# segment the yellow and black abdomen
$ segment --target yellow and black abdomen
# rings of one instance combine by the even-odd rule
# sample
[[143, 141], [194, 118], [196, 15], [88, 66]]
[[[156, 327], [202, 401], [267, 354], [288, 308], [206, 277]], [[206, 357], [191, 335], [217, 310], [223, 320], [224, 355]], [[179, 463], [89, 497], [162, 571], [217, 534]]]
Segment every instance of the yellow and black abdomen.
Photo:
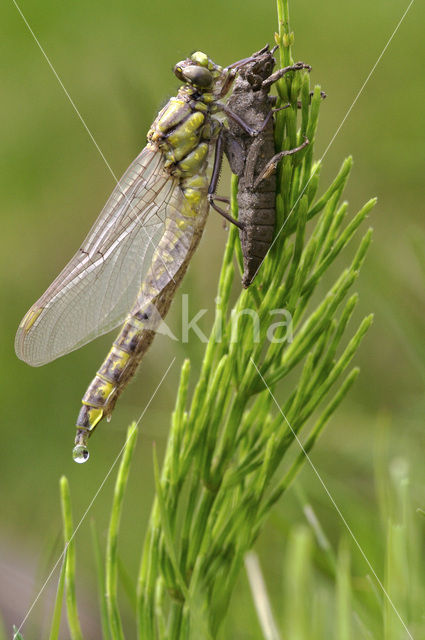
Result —
[[212, 144], [218, 132], [219, 125], [210, 115], [208, 103], [195, 99], [188, 94], [188, 89], [184, 88], [176, 98], [172, 98], [160, 113], [148, 133], [148, 148], [162, 156], [160, 167], [162, 183], [166, 174], [169, 178], [169, 190], [161, 187], [166, 195], [160, 205], [163, 215], [164, 231], [154, 251], [149, 269], [142, 283], [136, 300], [124, 324], [113, 345], [84, 396], [77, 422], [76, 445], [85, 445], [88, 437], [102, 418], [110, 416], [121, 391], [133, 376], [141, 359], [151, 343], [160, 323], [167, 312], [175, 292], [183, 277], [190, 259], [200, 240], [208, 211], [207, 195]]

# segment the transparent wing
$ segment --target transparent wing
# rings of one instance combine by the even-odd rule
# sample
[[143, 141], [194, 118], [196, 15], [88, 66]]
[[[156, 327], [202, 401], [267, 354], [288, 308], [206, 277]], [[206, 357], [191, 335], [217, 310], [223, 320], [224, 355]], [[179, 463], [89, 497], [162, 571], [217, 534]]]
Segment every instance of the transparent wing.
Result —
[[171, 207], [178, 207], [181, 193], [178, 183], [163, 171], [164, 161], [162, 154], [147, 145], [132, 163], [119, 182], [79, 250], [43, 295], [30, 309], [19, 326], [15, 341], [17, 356], [32, 366], [42, 365], [81, 346], [121, 324], [136, 298], [139, 287], [149, 267], [153, 252], [163, 234], [165, 221]]

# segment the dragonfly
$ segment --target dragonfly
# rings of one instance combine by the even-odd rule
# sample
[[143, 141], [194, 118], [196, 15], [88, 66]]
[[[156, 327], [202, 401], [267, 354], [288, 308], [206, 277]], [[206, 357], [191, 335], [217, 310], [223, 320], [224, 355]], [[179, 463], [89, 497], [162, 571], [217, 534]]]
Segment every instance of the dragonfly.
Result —
[[147, 135], [147, 144], [122, 176], [78, 251], [45, 292], [28, 311], [19, 325], [15, 341], [16, 355], [31, 366], [40, 366], [68, 353], [121, 325], [121, 329], [104, 361], [84, 394], [76, 425], [77, 429], [72, 457], [80, 464], [89, 458], [88, 440], [102, 419], [110, 420], [117, 399], [136, 371], [143, 356], [150, 345], [161, 320], [166, 314], [201, 237], [210, 205], [241, 229], [242, 225], [215, 203], [215, 193], [223, 153], [213, 153], [222, 137], [224, 120], [229, 118], [240, 124], [249, 136], [257, 133], [221, 101], [229, 93], [237, 73], [251, 58], [246, 58], [224, 68], [216, 64], [204, 53], [199, 51], [174, 66], [174, 73], [183, 84], [156, 117]]

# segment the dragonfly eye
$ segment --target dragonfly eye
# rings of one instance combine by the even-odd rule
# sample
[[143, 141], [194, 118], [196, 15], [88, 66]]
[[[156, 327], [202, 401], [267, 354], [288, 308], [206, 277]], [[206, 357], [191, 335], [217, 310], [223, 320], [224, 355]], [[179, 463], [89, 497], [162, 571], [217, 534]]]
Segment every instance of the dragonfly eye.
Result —
[[213, 81], [213, 77], [210, 71], [204, 67], [199, 66], [195, 65], [189, 65], [185, 67], [178, 64], [174, 67], [174, 73], [181, 81], [186, 82], [204, 88], [209, 88]]

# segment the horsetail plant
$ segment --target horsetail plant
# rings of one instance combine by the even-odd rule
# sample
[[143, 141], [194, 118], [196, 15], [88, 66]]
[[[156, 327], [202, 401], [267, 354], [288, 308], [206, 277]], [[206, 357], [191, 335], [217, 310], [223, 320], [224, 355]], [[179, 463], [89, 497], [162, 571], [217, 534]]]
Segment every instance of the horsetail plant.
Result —
[[[143, 548], [137, 582], [137, 637], [141, 640], [192, 638], [217, 638], [246, 554], [253, 546], [271, 510], [297, 474], [324, 427], [358, 375], [358, 368], [347, 370], [371, 322], [371, 315], [363, 319], [343, 348], [347, 328], [357, 302], [357, 293], [349, 294], [357, 278], [371, 240], [370, 228], [364, 235], [350, 264], [344, 268], [321, 300], [317, 287], [376, 203], [372, 199], [344, 226], [349, 206], [341, 199], [353, 162], [347, 158], [333, 182], [318, 199], [320, 162], [313, 162], [314, 141], [322, 99], [320, 86], [316, 86], [311, 95], [309, 72], [299, 71], [287, 74], [277, 82], [278, 106], [290, 103], [290, 107], [276, 113], [275, 140], [276, 152], [300, 146], [306, 137], [310, 143], [296, 154], [284, 157], [278, 169], [276, 210], [277, 216], [275, 240], [252, 285], [241, 292], [232, 306], [232, 290], [238, 268], [242, 273], [242, 259], [236, 227], [230, 229], [218, 285], [215, 318], [193, 395], [189, 399], [190, 361], [184, 361], [162, 471], [154, 452], [155, 498]], [[102, 570], [100, 546], [94, 531], [104, 639], [123, 640], [125, 636], [117, 599], [119, 520], [137, 431], [133, 424], [118, 476], [107, 543], [106, 568]], [[278, 0], [279, 33], [275, 35], [282, 67], [294, 64], [291, 49], [294, 37], [290, 30], [287, 0]], [[67, 549], [65, 579], [71, 640], [82, 638], [76, 610], [73, 576], [74, 553], [71, 541]], [[283, 472], [281, 466], [305, 425], [310, 425], [302, 448]], [[237, 218], [237, 180], [233, 176], [231, 192], [232, 215]], [[64, 508], [67, 543], [70, 539], [70, 511]], [[274, 311], [285, 309], [285, 322], [273, 322]], [[345, 584], [340, 582], [338, 593], [346, 608]], [[67, 484], [62, 480], [63, 505], [67, 505]], [[257, 334], [252, 329], [252, 310], [258, 319]]]

